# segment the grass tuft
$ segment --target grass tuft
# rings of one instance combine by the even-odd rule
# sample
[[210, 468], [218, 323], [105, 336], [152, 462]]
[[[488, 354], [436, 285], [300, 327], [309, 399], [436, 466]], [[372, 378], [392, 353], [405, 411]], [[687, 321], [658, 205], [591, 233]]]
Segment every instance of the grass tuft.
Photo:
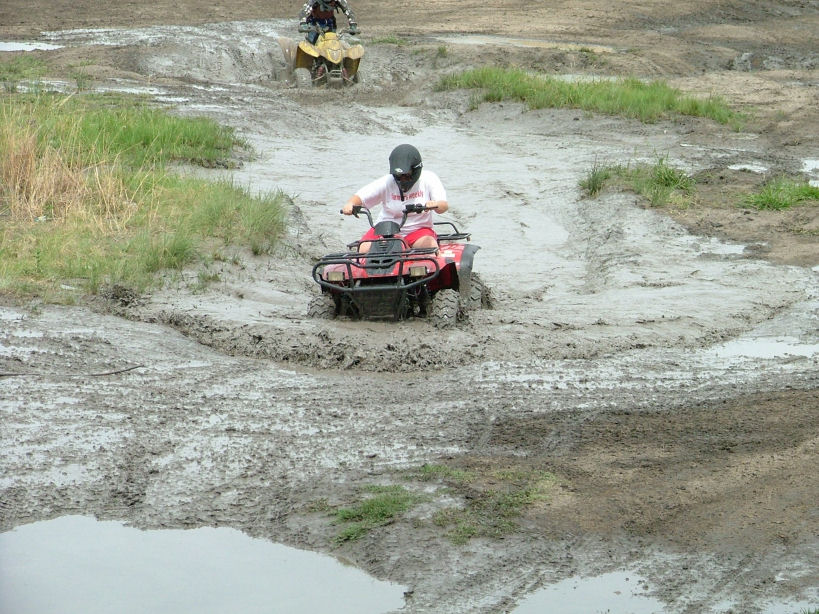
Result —
[[620, 165], [602, 166], [596, 161], [579, 184], [586, 194], [593, 197], [600, 193], [610, 181], [617, 180], [624, 186], [647, 199], [651, 206], [659, 207], [671, 203], [684, 206], [691, 197], [695, 184], [694, 180], [682, 170], [670, 166], [666, 157], [660, 157], [654, 164]]
[[418, 496], [411, 493], [400, 486], [371, 486], [366, 489], [371, 495], [353, 507], [339, 509], [335, 512], [336, 522], [345, 525], [335, 539], [336, 544], [357, 540], [373, 529], [390, 523], [400, 514], [406, 511], [419, 500]]
[[675, 115], [686, 115], [710, 118], [720, 123], [739, 128], [742, 121], [741, 115], [731, 110], [721, 98], [714, 96], [704, 99], [690, 97], [660, 81], [644, 82], [635, 78], [613, 80], [567, 81], [546, 75], [534, 74], [516, 68], [482, 67], [457, 74], [444, 76], [437, 84], [437, 90], [470, 89], [479, 89], [483, 92], [473, 101], [473, 105], [483, 102], [499, 102], [505, 100], [515, 100], [527, 104], [530, 109], [553, 108], [576, 108], [590, 111], [635, 118], [647, 123], [651, 123]]
[[255, 254], [269, 252], [283, 231], [288, 201], [281, 192], [257, 196], [231, 183], [181, 177], [167, 170], [171, 162], [213, 163], [228, 158], [235, 147], [245, 146], [231, 131], [207, 119], [174, 117], [146, 106], [142, 101], [115, 96], [55, 95], [32, 96], [15, 94], [0, 98], [0, 198], [0, 292], [22, 297], [36, 295], [50, 302], [65, 302], [80, 292], [97, 292], [102, 285], [122, 284], [141, 292], [155, 282], [157, 271], [185, 267], [211, 251], [214, 239], [248, 246]]
[[426, 465], [421, 468], [420, 477], [425, 480], [437, 480], [447, 485], [454, 493], [462, 495], [467, 504], [462, 507], [448, 507], [437, 512], [433, 518], [433, 523], [448, 530], [448, 536], [453, 543], [462, 544], [474, 537], [487, 537], [498, 538], [517, 530], [519, 517], [530, 507], [549, 498], [558, 478], [549, 472], [512, 467], [505, 469], [482, 469], [478, 467], [468, 471], [454, 469], [441, 465]]
[[819, 201], [819, 187], [815, 187], [804, 181], [797, 181], [784, 177], [777, 177], [766, 184], [759, 192], [751, 194], [745, 197], [743, 204], [762, 210], [784, 210], [806, 201]]

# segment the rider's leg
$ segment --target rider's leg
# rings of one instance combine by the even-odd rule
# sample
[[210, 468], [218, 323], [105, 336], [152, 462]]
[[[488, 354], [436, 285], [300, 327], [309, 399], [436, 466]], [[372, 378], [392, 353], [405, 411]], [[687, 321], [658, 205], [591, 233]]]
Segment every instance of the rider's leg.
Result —
[[413, 243], [411, 247], [416, 248], [437, 248], [438, 244], [435, 238], [430, 236], [424, 236], [419, 239]]
[[410, 233], [406, 238], [407, 241], [412, 248], [438, 248], [437, 236], [432, 228], [421, 228]]
[[365, 253], [369, 252], [372, 245], [372, 241], [378, 238], [373, 228], [371, 228], [361, 237], [359, 246], [358, 247], [358, 253]]

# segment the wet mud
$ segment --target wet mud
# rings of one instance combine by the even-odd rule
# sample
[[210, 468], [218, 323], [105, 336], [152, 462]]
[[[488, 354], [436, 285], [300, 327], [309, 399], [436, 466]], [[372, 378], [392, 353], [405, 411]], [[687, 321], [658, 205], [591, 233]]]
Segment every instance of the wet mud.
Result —
[[[596, 162], [656, 162], [658, 155], [696, 175], [743, 165], [796, 172], [816, 153], [776, 130], [733, 131], [697, 119], [647, 124], [567, 110], [530, 111], [515, 103], [471, 107], [469, 92], [439, 93], [432, 87], [438, 74], [492, 58], [602, 73], [607, 66], [580, 66], [585, 39], [538, 47], [497, 44], [511, 33], [476, 23], [471, 38], [419, 28], [408, 45], [365, 43], [364, 82], [350, 90], [305, 92], [293, 86], [281, 57], [277, 37], [292, 34], [293, 19], [284, 14], [172, 26], [174, 21], [92, 23], [107, 30], [76, 31], [48, 24], [45, 41], [66, 46], [56, 52], [67, 62], [92, 50], [98, 88], [145, 92], [183, 113], [205, 114], [235, 127], [255, 151], [237, 169], [182, 169], [215, 178], [225, 176], [258, 192], [281, 190], [291, 198], [289, 232], [273, 256], [256, 256], [240, 250], [205, 266], [216, 281], [202, 287], [199, 268], [166, 277], [161, 289], [143, 297], [115, 288], [79, 307], [9, 304], [0, 309], [0, 398], [3, 474], [0, 478], [0, 530], [64, 515], [91, 515], [144, 528], [232, 527], [253, 536], [335, 555], [379, 578], [409, 587], [402, 612], [505, 612], [539, 589], [569, 577], [635, 570], [667, 612], [766, 612], [779, 603], [818, 603], [816, 495], [819, 275], [815, 240], [767, 233], [732, 235], [736, 211], [710, 215], [652, 210], [627, 193], [585, 199], [577, 184]], [[397, 323], [310, 319], [306, 307], [318, 289], [310, 277], [312, 262], [363, 233], [362, 221], [338, 215], [338, 208], [355, 189], [384, 172], [390, 148], [413, 141], [447, 187], [451, 218], [480, 246], [474, 266], [492, 299], [452, 330], [440, 331], [421, 319]], [[476, 493], [416, 478], [423, 464], [442, 465], [483, 477], [545, 473], [556, 477], [548, 497], [525, 509], [512, 532], [454, 543], [435, 513], [470, 504]], [[328, 508], [356, 503], [367, 485], [399, 484], [424, 497], [406, 516], [341, 546]], [[811, 49], [792, 43], [777, 69], [799, 70], [804, 84], [815, 76]], [[610, 70], [626, 61], [607, 23], [595, 41]], [[672, 27], [700, 40], [715, 32], [691, 15], [678, 15]], [[718, 54], [745, 58], [743, 79], [761, 70], [722, 32]], [[787, 7], [809, 26], [817, 18], [815, 9]], [[694, 44], [662, 68], [701, 56]]]

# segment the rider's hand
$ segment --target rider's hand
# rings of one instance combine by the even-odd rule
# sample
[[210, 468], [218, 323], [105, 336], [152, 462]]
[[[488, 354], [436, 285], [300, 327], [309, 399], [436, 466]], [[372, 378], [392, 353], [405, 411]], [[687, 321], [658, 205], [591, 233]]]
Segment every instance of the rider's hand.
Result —
[[356, 22], [350, 22], [349, 27], [349, 33], [353, 35], [356, 35], [360, 33], [360, 31]]
[[349, 202], [344, 204], [341, 210], [342, 214], [347, 215], [352, 215], [353, 213], [353, 205]]
[[309, 24], [307, 23], [300, 23], [298, 27], [298, 31], [301, 32], [309, 32], [311, 28]]
[[438, 206], [435, 201], [427, 201], [425, 204], [425, 209], [430, 210], [435, 210], [439, 207]]

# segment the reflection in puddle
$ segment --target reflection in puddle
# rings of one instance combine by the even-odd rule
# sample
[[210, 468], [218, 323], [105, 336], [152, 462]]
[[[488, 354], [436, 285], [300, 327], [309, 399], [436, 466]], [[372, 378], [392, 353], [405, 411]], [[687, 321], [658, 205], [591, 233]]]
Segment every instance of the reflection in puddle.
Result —
[[648, 587], [643, 579], [627, 572], [614, 572], [591, 578], [570, 578], [536, 592], [521, 602], [517, 608], [513, 610], [513, 614], [541, 614], [545, 612], [559, 612], [563, 614], [589, 614], [599, 612], [605, 612], [611, 614], [659, 614], [665, 611], [662, 602], [641, 593]]
[[133, 613], [172, 614], [243, 613], [385, 612], [403, 607], [403, 586], [378, 581], [355, 568], [344, 566], [331, 557], [274, 544], [228, 528], [181, 530], [142, 531], [113, 521], [100, 522], [88, 517], [72, 516], [21, 526], [0, 536], [0, 611], [18, 614], [41, 614], [55, 612], [62, 614]]

